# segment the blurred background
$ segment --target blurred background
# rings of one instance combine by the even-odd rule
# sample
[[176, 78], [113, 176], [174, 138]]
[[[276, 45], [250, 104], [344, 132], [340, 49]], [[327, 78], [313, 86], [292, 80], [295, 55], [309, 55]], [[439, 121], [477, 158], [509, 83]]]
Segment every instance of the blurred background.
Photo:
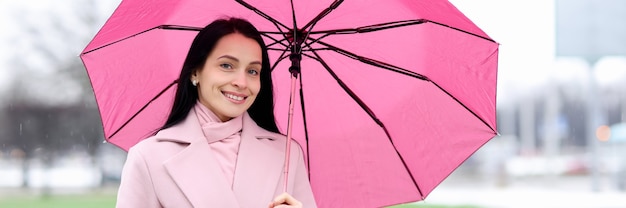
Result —
[[[465, 207], [626, 207], [626, 0], [450, 0], [453, 4], [500, 44], [497, 108], [499, 136], [494, 138], [470, 158], [417, 206]], [[120, 0], [99, 1], [95, 0], [0, 0], [0, 207], [71, 207], [68, 203], [76, 207], [113, 207], [126, 152], [104, 142], [98, 112], [88, 78], [78, 55], [118, 5]]]

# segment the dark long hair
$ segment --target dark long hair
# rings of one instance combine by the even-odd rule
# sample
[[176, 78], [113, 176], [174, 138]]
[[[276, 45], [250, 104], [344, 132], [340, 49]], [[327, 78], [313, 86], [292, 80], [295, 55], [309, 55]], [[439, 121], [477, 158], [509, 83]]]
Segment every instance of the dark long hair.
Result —
[[271, 76], [270, 62], [266, 46], [259, 31], [247, 20], [236, 18], [230, 18], [215, 20], [200, 31], [194, 39], [183, 65], [178, 81], [174, 102], [167, 120], [160, 130], [171, 127], [183, 121], [196, 103], [198, 99], [198, 93], [195, 87], [191, 83], [190, 79], [192, 74], [197, 70], [202, 69], [206, 60], [210, 53], [214, 48], [219, 39], [229, 34], [238, 33], [255, 40], [260, 46], [262, 50], [262, 67], [260, 75], [260, 79], [261, 87], [256, 99], [247, 111], [252, 119], [261, 127], [269, 131], [279, 133], [274, 116], [273, 84]]

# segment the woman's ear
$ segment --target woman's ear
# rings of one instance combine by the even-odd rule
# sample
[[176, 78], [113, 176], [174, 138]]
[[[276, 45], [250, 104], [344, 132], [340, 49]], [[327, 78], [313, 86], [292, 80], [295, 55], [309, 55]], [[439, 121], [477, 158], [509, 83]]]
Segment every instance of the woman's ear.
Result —
[[198, 76], [197, 78], [197, 71], [199, 71], [194, 69], [191, 73], [190, 80], [190, 81], [197, 80]]
[[190, 80], [193, 86], [197, 86], [198, 82], [197, 75], [196, 77], [196, 72], [194, 71], [190, 77]]

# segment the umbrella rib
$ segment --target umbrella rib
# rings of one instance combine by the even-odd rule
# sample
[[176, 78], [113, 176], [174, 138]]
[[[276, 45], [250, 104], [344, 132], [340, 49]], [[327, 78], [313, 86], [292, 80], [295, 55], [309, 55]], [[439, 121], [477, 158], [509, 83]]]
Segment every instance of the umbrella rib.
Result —
[[404, 20], [389, 22], [370, 25], [353, 28], [335, 29], [331, 30], [311, 31], [312, 34], [324, 34], [326, 35], [345, 34], [366, 33], [389, 29], [401, 27], [421, 24], [425, 23], [432, 22], [432, 21], [424, 19], [415, 19], [411, 20]]
[[496, 41], [490, 38], [486, 37], [463, 30], [459, 28], [454, 27], [441, 23], [433, 21], [428, 21], [428, 22], [442, 26], [450, 28], [467, 34], [481, 38], [488, 41], [496, 43]]
[[312, 34], [325, 34], [329, 35], [340, 34], [345, 34], [366, 33], [371, 32], [388, 29], [396, 28], [406, 26], [416, 25], [426, 23], [431, 21], [424, 19], [416, 19], [412, 20], [404, 20], [389, 22], [370, 25], [353, 28], [335, 29], [331, 30], [311, 31]]
[[429, 81], [442, 91], [452, 98], [454, 100], [468, 111], [477, 118], [485, 125], [496, 134], [500, 134], [490, 125], [482, 118], [478, 116], [475, 112], [470, 109], [463, 103], [450, 93], [435, 82], [431, 80], [429, 80]]
[[149, 101], [140, 109], [123, 124], [114, 132], [108, 137], [109, 139], [116, 135], [116, 134], [128, 124], [140, 113], [146, 108], [154, 101], [157, 99], [164, 93], [174, 85], [178, 83], [178, 80], [175, 80], [167, 86], [154, 97]]
[[385, 126], [382, 121], [380, 121], [371, 109], [344, 83], [336, 74], [324, 60], [314, 51], [311, 52], [316, 56], [314, 57], [307, 55], [307, 56], [312, 58], [316, 60], [321, 63], [326, 70], [335, 80], [344, 91], [368, 114], [372, 120], [382, 128], [394, 149], [400, 160], [410, 177], [420, 196], [423, 196], [422, 192], [407, 164], [403, 157], [398, 151], [390, 135], [388, 130]]
[[282, 52], [278, 59], [275, 61], [270, 70], [270, 73], [273, 72], [276, 67], [280, 61], [281, 61], [287, 58], [288, 56], [289, 58], [288, 54], [286, 57], [285, 54], [288, 51], [286, 50], [282, 50]]
[[[286, 48], [289, 47], [282, 42], [286, 40], [286, 38], [281, 39], [283, 40], [279, 40], [269, 35], [269, 34], [273, 34], [269, 32], [260, 32], [262, 35], [274, 41], [273, 43], [267, 44], [265, 45], [269, 48], [274, 45], [279, 44]], [[277, 34], [282, 34], [284, 38], [286, 36], [282, 33], [274, 33]]]
[[179, 30], [196, 31], [200, 31], [204, 28], [198, 27], [189, 26], [173, 25], [162, 25], [158, 26], [159, 29], [172, 30]]
[[[249, 9], [274, 24], [278, 31], [280, 31], [279, 33], [273, 32], [261, 32], [264, 36], [268, 37], [278, 42], [282, 42], [270, 37], [270, 36], [266, 34], [280, 34], [283, 36], [283, 40], [287, 40], [287, 33], [282, 30], [284, 29], [289, 31], [289, 27], [288, 27], [277, 20], [266, 14], [255, 7], [242, 0], [234, 0], [243, 6]], [[295, 23], [295, 15], [294, 17], [294, 25]], [[285, 45], [283, 44], [281, 43], [281, 45]]]
[[313, 31], [309, 31], [308, 34], [324, 34], [317, 38], [306, 38], [313, 41], [307, 42], [305, 46], [309, 46], [315, 43], [320, 41], [322, 39], [331, 35], [355, 34], [358, 33], [366, 33], [395, 28], [421, 24], [426, 23], [431, 23], [442, 26], [450, 28], [461, 32], [487, 40], [495, 43], [495, 41], [487, 37], [484, 37], [461, 29], [444, 24], [438, 22], [432, 21], [425, 19], [417, 19], [413, 20], [405, 20], [383, 23], [370, 25], [354, 28], [337, 29], [331, 30]]
[[308, 38], [313, 41], [308, 42], [307, 45], [311, 45], [330, 35], [345, 34], [367, 33], [377, 31], [388, 29], [414, 25], [421, 24], [426, 22], [429, 20], [421, 19], [414, 20], [406, 20], [390, 22], [371, 25], [364, 26], [355, 28], [337, 29], [333, 30], [313, 31], [309, 32], [309, 34], [324, 34], [318, 38]]
[[[408, 20], [385, 23], [370, 25], [356, 28], [340, 29], [331, 30], [315, 31], [311, 31], [307, 32], [307, 39], [312, 41], [307, 42], [304, 47], [307, 47], [321, 40], [322, 39], [331, 35], [342, 34], [347, 34], [364, 33], [376, 31], [393, 28], [412, 25], [421, 24], [425, 22], [422, 18], [417, 20]], [[309, 34], [324, 34], [317, 38], [309, 38]]]
[[429, 81], [429, 78], [421, 74], [392, 65], [384, 62], [369, 58], [361, 56], [343, 49], [337, 47], [319, 40], [318, 43], [329, 48], [326, 50], [331, 50], [345, 56], [350, 58], [361, 62], [367, 64], [377, 67], [389, 70], [419, 79]]
[[313, 26], [314, 25], [331, 12], [339, 6], [343, 1], [344, 0], [335, 0], [330, 6], [322, 11], [314, 18], [309, 22], [301, 29], [306, 30], [311, 30]]
[[425, 19], [416, 19], [412, 20], [403, 20], [384, 23], [370, 25], [354, 28], [337, 29], [331, 30], [311, 31], [310, 34], [325, 34], [318, 39], [331, 35], [353, 34], [358, 33], [366, 33], [395, 28], [421, 24], [428, 23], [432, 23], [441, 26], [445, 27], [465, 33], [473, 36], [487, 40], [495, 43], [495, 41], [490, 38], [466, 31], [459, 28], [454, 27], [441, 23]]
[[92, 52], [109, 46], [120, 42], [125, 40], [142, 34], [156, 29], [173, 30], [181, 30], [196, 31], [200, 31], [202, 28], [188, 26], [170, 25], [161, 25], [154, 27], [134, 34], [121, 39], [101, 46], [88, 51], [82, 53], [81, 55], [85, 55]]
[[243, 6], [258, 14], [259, 15], [264, 18], [276, 25], [279, 30], [282, 31], [278, 25], [279, 25], [285, 29], [289, 29], [290, 28], [286, 26], [277, 20], [266, 14], [253, 6], [242, 0], [234, 0]]
[[294, 5], [293, 0], [290, 0], [291, 9], [292, 13], [293, 25], [294, 37], [293, 35], [294, 39], [296, 37], [295, 35], [297, 28], [297, 22], [296, 18], [295, 9]]

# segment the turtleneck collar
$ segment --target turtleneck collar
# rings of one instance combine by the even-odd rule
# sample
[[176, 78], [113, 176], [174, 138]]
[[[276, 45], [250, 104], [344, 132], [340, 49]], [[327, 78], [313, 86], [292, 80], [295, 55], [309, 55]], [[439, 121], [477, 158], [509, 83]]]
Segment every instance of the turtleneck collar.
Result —
[[227, 121], [223, 122], [214, 113], [201, 103], [198, 101], [194, 108], [196, 114], [203, 131], [203, 133], [208, 142], [211, 143], [217, 142], [235, 135], [239, 136], [242, 129], [243, 122], [242, 115], [239, 116]]

